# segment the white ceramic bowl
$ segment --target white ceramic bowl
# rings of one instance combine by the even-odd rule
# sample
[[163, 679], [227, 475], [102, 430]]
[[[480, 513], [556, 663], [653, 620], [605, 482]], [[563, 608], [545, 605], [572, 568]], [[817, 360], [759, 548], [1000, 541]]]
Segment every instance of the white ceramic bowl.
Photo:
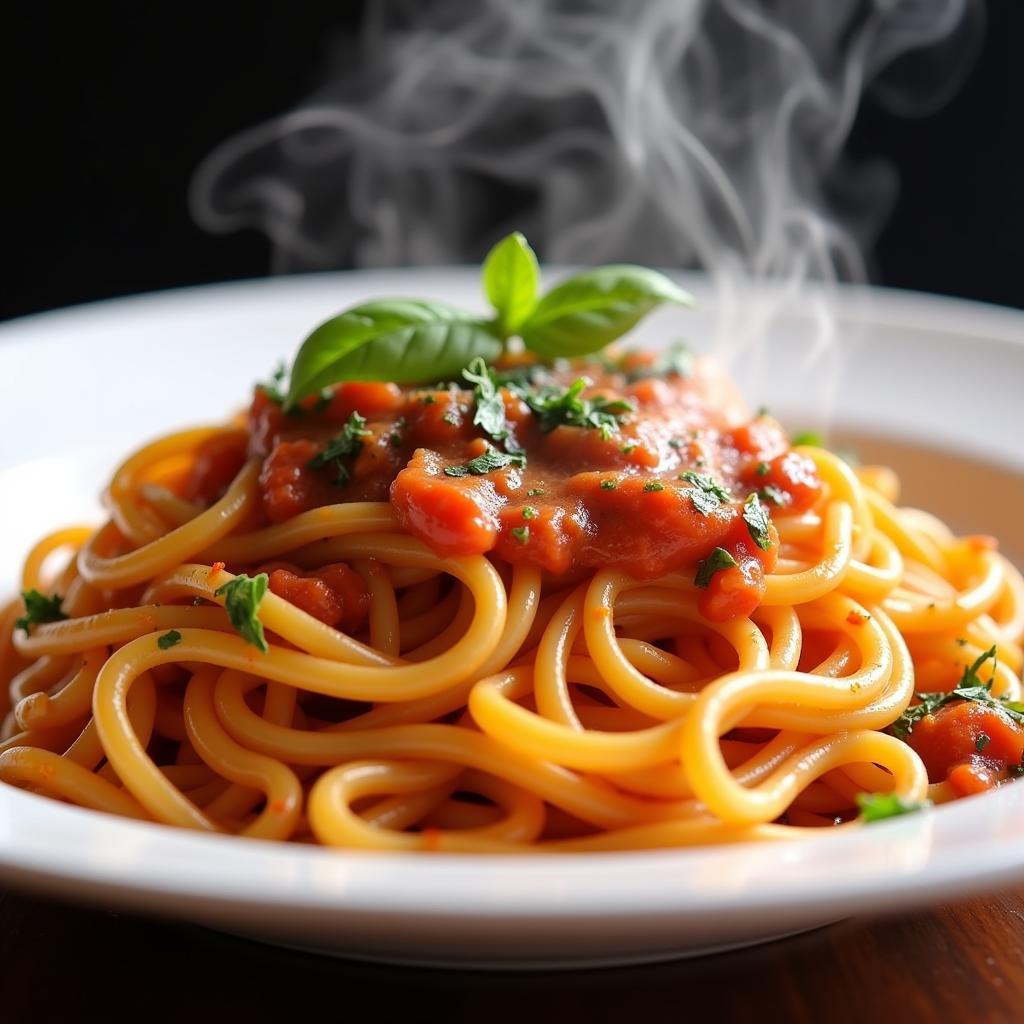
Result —
[[[793, 843], [645, 853], [502, 857], [354, 853], [202, 835], [102, 816], [0, 786], [0, 878], [91, 901], [120, 904], [304, 947], [407, 962], [551, 966], [656, 959], [754, 941], [851, 915], [936, 901], [1024, 879], [1024, 784], [935, 811]], [[319, 275], [156, 294], [52, 313], [0, 325], [0, 591], [14, 590], [20, 561], [33, 539], [50, 527], [98, 516], [96, 496], [118, 459], [145, 439], [186, 423], [218, 420], [245, 401], [252, 381], [265, 375], [319, 319], [357, 300], [392, 294], [425, 295], [478, 305], [476, 273], [455, 269]], [[1002, 470], [954, 524], [961, 529], [990, 530], [1004, 488], [1019, 487], [1023, 469], [1021, 387], [1024, 382], [1024, 313], [918, 295], [866, 290], [839, 294], [836, 345], [843, 358], [834, 408], [835, 422], [860, 434], [928, 443], [933, 450], [988, 461]], [[820, 330], [818, 294], [809, 291], [778, 318], [758, 355], [745, 357], [738, 375], [752, 404], [766, 403], [792, 423], [819, 415], [829, 396], [829, 379], [805, 359]], [[700, 312], [666, 314], [649, 326], [649, 339], [683, 333], [699, 347], [714, 332], [714, 302], [706, 296]], [[1009, 550], [1024, 551], [1024, 526], [1002, 526]], [[936, 487], [932, 506], [943, 513], [942, 487]], [[961, 487], [951, 470], [947, 492]]]

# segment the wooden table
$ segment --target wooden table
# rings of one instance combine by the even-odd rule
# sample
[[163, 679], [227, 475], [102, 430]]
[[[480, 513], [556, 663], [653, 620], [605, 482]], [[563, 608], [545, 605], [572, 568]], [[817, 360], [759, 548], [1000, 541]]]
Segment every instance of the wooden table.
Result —
[[182, 1022], [325, 1024], [438, 1021], [483, 1024], [508, 1020], [522, 1024], [588, 1022], [780, 1022], [1004, 1022], [1024, 1022], [1024, 889], [889, 920], [846, 922], [797, 937], [742, 951], [648, 967], [545, 973], [484, 973], [401, 969], [289, 953], [189, 926], [155, 922], [100, 910], [82, 909], [15, 892], [0, 893], [0, 1019], [6, 1024], [132, 1020], [139, 1023]]

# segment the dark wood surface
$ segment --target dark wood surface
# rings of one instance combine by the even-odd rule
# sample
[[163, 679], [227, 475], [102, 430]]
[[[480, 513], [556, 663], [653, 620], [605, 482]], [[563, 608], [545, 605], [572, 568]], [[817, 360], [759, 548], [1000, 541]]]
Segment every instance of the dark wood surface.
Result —
[[188, 926], [152, 921], [98, 909], [83, 909], [16, 892], [0, 892], [0, 1022], [10, 1024], [82, 1021], [187, 1022], [310, 1024], [395, 1021], [490, 1022], [592, 1021], [651, 1022], [846, 1022], [1024, 1022], [1024, 890], [994, 895], [927, 912], [868, 922], [848, 921], [790, 939], [736, 952], [645, 967], [545, 973], [487, 973], [403, 969], [290, 953]]

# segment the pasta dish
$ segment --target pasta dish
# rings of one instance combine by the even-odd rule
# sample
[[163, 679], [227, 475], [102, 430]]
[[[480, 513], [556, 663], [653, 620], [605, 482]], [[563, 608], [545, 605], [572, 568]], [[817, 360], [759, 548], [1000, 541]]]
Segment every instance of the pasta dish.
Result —
[[857, 466], [811, 437], [791, 438], [767, 409], [751, 413], [720, 368], [680, 345], [645, 353], [618, 340], [652, 308], [685, 305], [689, 298], [662, 274], [627, 265], [586, 271], [540, 295], [535, 258], [520, 234], [498, 243], [484, 265], [484, 288], [495, 314], [485, 318], [427, 300], [374, 300], [325, 322], [305, 340], [288, 374], [256, 386], [248, 410], [220, 425], [188, 429], [144, 444], [117, 469], [106, 493], [109, 521], [47, 535], [26, 556], [21, 593], [0, 614], [0, 680], [9, 699], [0, 739], [0, 780], [79, 807], [183, 828], [349, 848], [464, 852], [577, 851], [673, 847], [818, 834], [917, 810], [999, 786], [1023, 772], [1024, 582], [987, 535], [957, 536], [927, 511], [899, 507], [896, 475], [881, 466]]

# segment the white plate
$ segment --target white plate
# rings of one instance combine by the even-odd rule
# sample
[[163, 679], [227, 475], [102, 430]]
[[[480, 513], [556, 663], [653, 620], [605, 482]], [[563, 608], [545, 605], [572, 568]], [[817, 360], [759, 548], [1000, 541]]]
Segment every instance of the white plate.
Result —
[[[83, 899], [123, 905], [330, 952], [417, 962], [548, 966], [671, 957], [765, 938], [851, 915], [935, 901], [1024, 879], [1024, 784], [932, 812], [792, 843], [664, 852], [525, 858], [351, 853], [201, 835], [106, 817], [0, 786], [0, 877]], [[182, 424], [217, 420], [246, 400], [249, 384], [294, 350], [297, 340], [324, 315], [369, 296], [415, 294], [478, 305], [476, 274], [457, 269], [318, 275], [150, 295], [47, 314], [0, 326], [0, 538], [0, 591], [14, 590], [20, 560], [32, 540], [48, 528], [97, 514], [96, 495], [118, 459], [145, 439]], [[838, 341], [845, 357], [836, 421], [864, 433], [912, 440], [1001, 465], [1014, 478], [1024, 472], [1020, 393], [1024, 378], [1024, 314], [925, 296], [871, 290], [840, 295]], [[804, 358], [817, 328], [815, 295], [809, 292], [774, 324], [767, 348], [739, 374], [752, 403], [766, 402], [793, 422], [820, 412], [828, 382]], [[649, 329], [661, 338], [681, 330], [699, 346], [714, 331], [714, 303], [706, 296], [701, 313], [665, 315]], [[1000, 493], [987, 493], [960, 529], [984, 530]], [[1020, 527], [1005, 539], [1011, 550], [1024, 550]]]

